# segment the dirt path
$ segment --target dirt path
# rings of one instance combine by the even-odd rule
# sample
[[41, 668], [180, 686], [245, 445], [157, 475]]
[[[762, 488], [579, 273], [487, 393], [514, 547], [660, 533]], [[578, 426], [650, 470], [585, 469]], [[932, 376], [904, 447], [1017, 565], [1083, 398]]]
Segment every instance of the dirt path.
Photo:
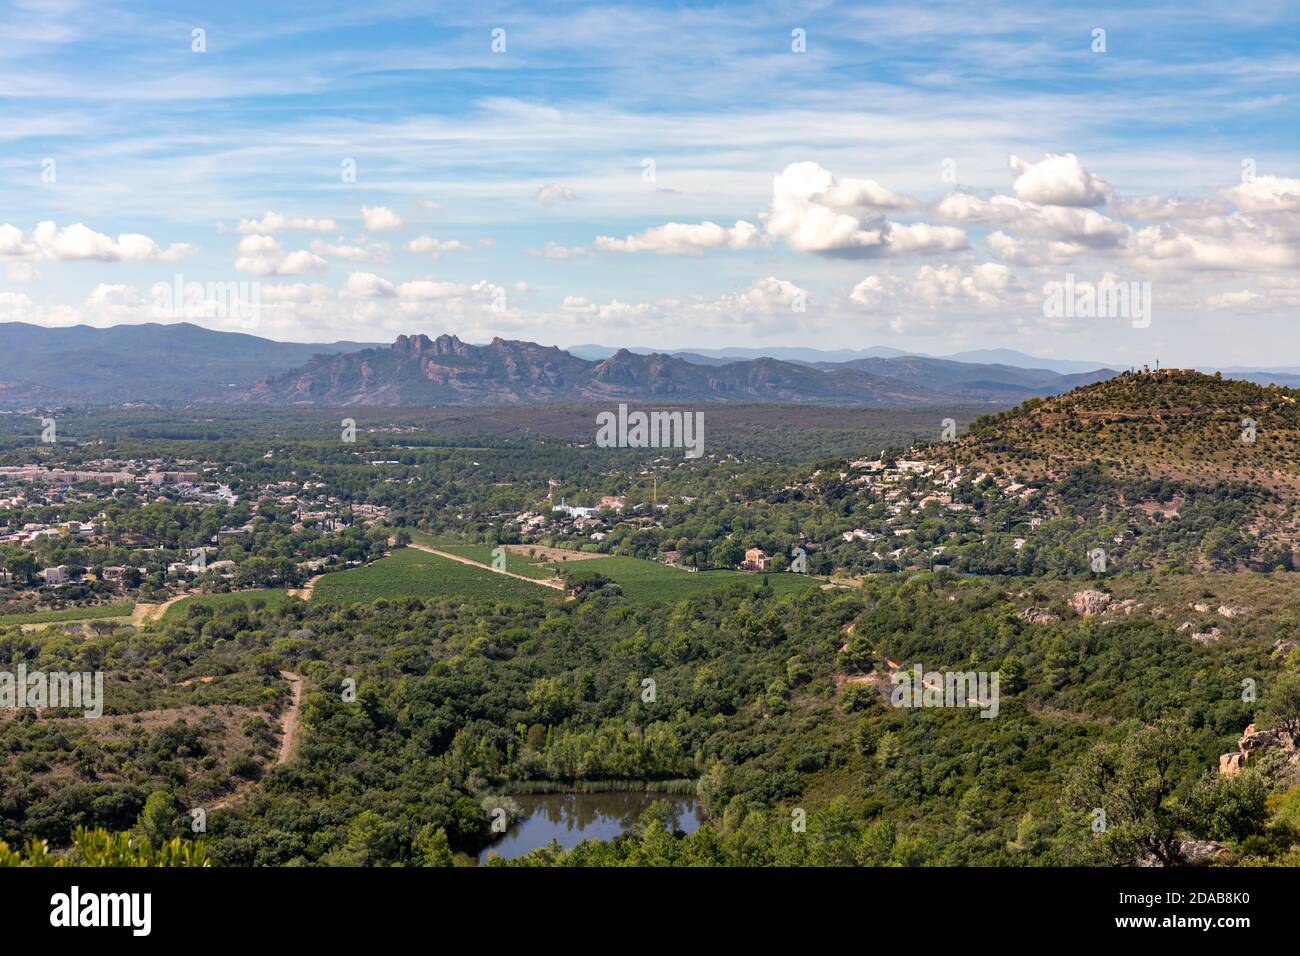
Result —
[[567, 589], [564, 583], [559, 577], [544, 579], [531, 578], [508, 571], [497, 571], [489, 566], [462, 556], [457, 555], [419, 544], [412, 543], [410, 547], [451, 560], [495, 573], [507, 576], [536, 585], [544, 586], [563, 591]]
[[109, 617], [74, 619], [60, 621], [29, 623], [21, 625], [23, 631], [42, 630], [52, 626], [101, 622], [120, 624], [130, 624], [137, 627], [160, 620], [168, 608], [184, 598], [193, 596], [189, 593], [181, 593], [160, 604], [137, 602], [129, 615]]
[[317, 583], [324, 575], [320, 573], [310, 578], [303, 587], [294, 589], [288, 589], [286, 593], [290, 596], [299, 598], [304, 601], [310, 601], [312, 594]]
[[286, 671], [281, 671], [280, 676], [291, 684], [291, 705], [282, 718], [281, 723], [282, 739], [275, 766], [283, 765], [291, 759], [296, 749], [301, 727], [301, 706], [303, 694], [303, 679], [300, 675]]
[[[300, 675], [286, 671], [280, 671], [280, 676], [291, 684], [291, 704], [282, 716], [280, 722], [282, 738], [277, 756], [272, 766], [284, 765], [291, 759], [296, 749], [301, 730], [301, 707], [303, 692], [303, 679]], [[255, 784], [255, 781], [248, 781], [217, 803], [212, 806], [212, 810], [223, 809], [242, 799]]]
[[181, 593], [160, 604], [144, 603], [137, 603], [131, 617], [131, 623], [137, 627], [149, 622], [159, 621], [170, 607], [179, 601], [192, 595], [188, 593]]

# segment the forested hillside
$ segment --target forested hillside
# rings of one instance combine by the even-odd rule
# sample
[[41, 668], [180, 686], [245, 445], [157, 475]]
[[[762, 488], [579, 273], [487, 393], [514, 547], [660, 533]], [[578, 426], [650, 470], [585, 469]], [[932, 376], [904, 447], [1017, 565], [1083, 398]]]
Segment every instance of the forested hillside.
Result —
[[[693, 782], [709, 821], [688, 838], [647, 825], [639, 838], [519, 862], [594, 862], [1027, 864], [1134, 861], [1167, 835], [1176, 849], [1197, 839], [1215, 841], [1222, 859], [1293, 861], [1300, 796], [1294, 763], [1257, 759], [1239, 777], [1219, 777], [1218, 758], [1258, 715], [1294, 706], [1294, 678], [1285, 677], [1298, 605], [1285, 575], [1263, 581], [1237, 626], [1212, 643], [1195, 640], [1179, 623], [1182, 595], [1149, 580], [1109, 612], [1073, 611], [1070, 590], [1019, 594], [1001, 585], [938, 575], [774, 598], [760, 582], [671, 606], [635, 605], [611, 591], [564, 605], [405, 601], [359, 606], [290, 602], [269, 611], [246, 606], [200, 607], [141, 634], [125, 628], [97, 638], [5, 639], [5, 656], [25, 656], [46, 669], [100, 666], [119, 676], [102, 730], [84, 721], [26, 714], [4, 721], [3, 838], [13, 846], [35, 837], [63, 846], [78, 826], [143, 827], [166, 839], [187, 831], [189, 808], [212, 807], [205, 844], [215, 863], [229, 865], [449, 863], [488, 842], [493, 812], [530, 787]], [[1003, 697], [996, 720], [962, 709], [900, 709], [889, 704], [891, 662], [1001, 672]], [[293, 762], [275, 765], [276, 724], [291, 700], [284, 672], [303, 674], [302, 740]], [[1105, 774], [1153, 775], [1161, 766], [1164, 783], [1135, 806], [1116, 801]], [[1094, 806], [1106, 807], [1126, 837], [1098, 845], [1088, 823]], [[1230, 575], [1209, 586], [1231, 601], [1239, 584]], [[1259, 683], [1261, 703], [1242, 701], [1244, 677]], [[806, 834], [790, 828], [795, 810], [807, 812]], [[646, 677], [658, 688], [652, 703], [641, 693]], [[151, 805], [164, 793], [168, 814]]]

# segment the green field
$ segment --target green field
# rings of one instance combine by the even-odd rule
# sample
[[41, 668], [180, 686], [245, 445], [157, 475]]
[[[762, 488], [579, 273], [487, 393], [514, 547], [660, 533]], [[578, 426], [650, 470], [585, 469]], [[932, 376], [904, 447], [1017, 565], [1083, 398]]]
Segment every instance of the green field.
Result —
[[291, 599], [285, 590], [271, 589], [252, 589], [242, 591], [187, 597], [168, 608], [163, 616], [162, 620], [172, 620], [184, 617], [190, 608], [201, 606], [218, 611], [240, 604], [250, 608], [257, 604], [272, 609], [287, 600]]
[[[413, 543], [427, 547], [432, 547], [489, 566], [491, 565], [493, 545], [480, 543], [469, 543], [444, 536], [435, 536], [423, 531], [406, 529], [411, 536]], [[553, 566], [531, 560], [527, 555], [511, 551], [507, 558], [507, 570], [511, 573], [534, 579], [542, 580], [557, 577]]]
[[650, 561], [629, 557], [609, 557], [585, 560], [575, 566], [579, 569], [597, 572], [615, 581], [630, 600], [647, 603], [674, 603], [683, 599], [715, 591], [728, 585], [739, 582], [752, 586], [760, 585], [765, 578], [777, 595], [819, 586], [821, 582], [803, 575], [784, 573], [754, 574], [725, 570], [690, 572]]
[[[318, 581], [312, 595], [312, 602], [342, 603], [368, 603], [382, 599], [462, 597], [516, 602], [530, 600], [563, 601], [564, 592], [496, 573], [488, 569], [463, 564], [414, 548], [403, 548], [368, 566], [327, 574]], [[630, 600], [643, 603], [671, 603], [718, 590], [736, 582], [756, 587], [765, 579], [778, 595], [817, 586], [819, 581], [795, 574], [748, 574], [727, 570], [689, 572], [629, 556], [587, 559], [571, 566], [597, 572], [615, 581]], [[193, 597], [178, 603], [167, 611], [166, 618], [182, 615], [197, 602], [214, 607], [257, 598], [271, 606], [287, 598], [284, 591], [259, 590]], [[427, 535], [420, 535], [418, 540], [470, 560], [490, 564], [491, 545], [436, 542]], [[525, 555], [511, 554], [508, 566], [512, 573], [538, 579], [554, 577], [554, 567], [530, 563]]]
[[537, 600], [563, 601], [564, 593], [556, 589], [532, 584], [495, 572], [467, 565], [412, 548], [405, 548], [368, 566], [328, 574], [318, 581], [312, 595], [313, 602], [349, 603], [412, 597], [429, 598], [457, 597], [497, 599], [510, 601]]
[[133, 602], [108, 604], [77, 608], [71, 608], [54, 611], [0, 615], [0, 626], [7, 625], [87, 620], [131, 616], [135, 606]]
[[[507, 554], [506, 570], [511, 573], [534, 579], [548, 579], [556, 576], [555, 572], [547, 567], [531, 562], [527, 555], [513, 552]], [[491, 566], [493, 546], [484, 544], [471, 544], [457, 543], [432, 545], [440, 550]]]

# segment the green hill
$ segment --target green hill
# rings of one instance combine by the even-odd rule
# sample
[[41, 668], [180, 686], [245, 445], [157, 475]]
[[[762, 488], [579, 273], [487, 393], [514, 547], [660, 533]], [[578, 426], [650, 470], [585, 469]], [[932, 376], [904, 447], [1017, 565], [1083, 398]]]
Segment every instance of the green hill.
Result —
[[1171, 368], [1153, 373], [1127, 373], [1045, 400], [1033, 399], [1009, 411], [979, 418], [957, 442], [930, 446], [930, 456], [936, 460], [1002, 471], [1034, 481], [1065, 474], [1073, 467], [1100, 462], [1115, 477], [1161, 477], [1206, 484], [1228, 481], [1256, 483], [1294, 497], [1300, 490], [1300, 392]]

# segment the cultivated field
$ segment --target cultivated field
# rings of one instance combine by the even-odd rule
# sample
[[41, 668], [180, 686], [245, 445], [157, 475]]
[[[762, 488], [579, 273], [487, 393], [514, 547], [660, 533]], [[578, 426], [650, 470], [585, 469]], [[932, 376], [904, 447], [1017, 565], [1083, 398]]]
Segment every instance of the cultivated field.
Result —
[[562, 601], [563, 593], [555, 589], [529, 583], [483, 568], [461, 563], [413, 548], [405, 548], [366, 567], [328, 574], [320, 579], [313, 592], [312, 603], [331, 602], [335, 603], [372, 602], [382, 598], [397, 599], [410, 597], [431, 598], [484, 598], [514, 601], [531, 600]]
[[[543, 580], [556, 577], [554, 571], [533, 562], [526, 553], [520, 553], [516, 546], [508, 546], [506, 569], [511, 573], [532, 579]], [[440, 544], [436, 546], [438, 550], [465, 558], [490, 567], [492, 562], [492, 546], [484, 544]]]

